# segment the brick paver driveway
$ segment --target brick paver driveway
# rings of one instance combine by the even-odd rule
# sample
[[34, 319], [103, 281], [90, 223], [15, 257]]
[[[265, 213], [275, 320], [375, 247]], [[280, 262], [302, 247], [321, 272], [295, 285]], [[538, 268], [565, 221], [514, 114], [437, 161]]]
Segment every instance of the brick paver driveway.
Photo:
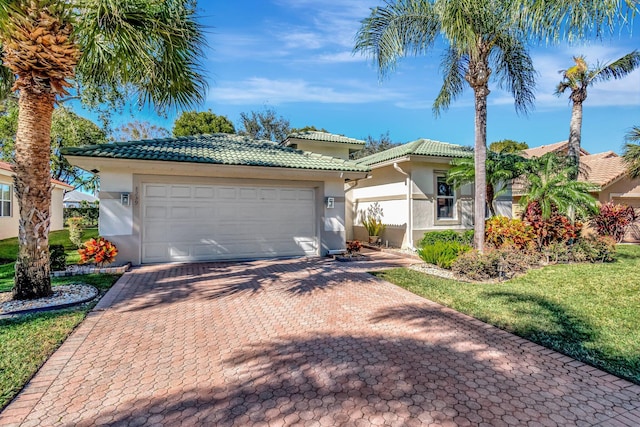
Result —
[[[241, 425], [401, 425], [640, 425], [639, 387], [425, 300], [361, 272], [370, 267], [360, 263], [337, 263], [324, 260], [297, 259], [223, 264], [162, 265], [139, 268], [125, 275], [79, 328], [40, 371], [20, 396], [2, 414], [0, 425], [21, 424], [26, 426], [141, 425]], [[375, 263], [378, 267], [395, 263], [401, 259], [387, 256]]]

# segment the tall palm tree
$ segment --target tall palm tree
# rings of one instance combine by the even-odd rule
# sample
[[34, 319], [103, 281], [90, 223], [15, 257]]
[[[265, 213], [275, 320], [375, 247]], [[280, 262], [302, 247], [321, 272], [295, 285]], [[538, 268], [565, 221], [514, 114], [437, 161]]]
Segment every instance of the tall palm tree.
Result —
[[625, 137], [626, 142], [624, 148], [623, 159], [627, 167], [627, 172], [632, 179], [640, 178], [640, 126], [634, 126], [627, 134]]
[[72, 90], [94, 105], [103, 101], [121, 101], [134, 94], [139, 104], [153, 104], [160, 110], [175, 106], [187, 106], [204, 99], [206, 86], [199, 63], [204, 43], [201, 27], [195, 19], [194, 0], [172, 0], [158, 1], [136, 0], [0, 0], [0, 39], [4, 67], [0, 66], [0, 87], [12, 83], [11, 90], [19, 92], [19, 118], [15, 149], [15, 191], [20, 212], [19, 231], [19, 251], [15, 268], [14, 298], [27, 299], [50, 295], [48, 236], [50, 221], [49, 212], [51, 197], [49, 164], [51, 120], [56, 101]]
[[538, 203], [542, 211], [542, 219], [549, 219], [554, 209], [566, 216], [572, 217], [576, 215], [583, 217], [597, 211], [597, 201], [589, 192], [597, 191], [597, 187], [590, 183], [570, 179], [568, 173], [575, 167], [569, 158], [555, 153], [548, 153], [538, 158], [530, 159], [527, 164], [527, 168], [523, 176], [526, 187], [524, 194], [520, 200], [521, 206], [525, 207], [534, 202]]
[[535, 77], [532, 61], [523, 41], [524, 36], [509, 18], [509, 2], [502, 0], [398, 0], [373, 9], [370, 16], [363, 20], [356, 37], [355, 52], [361, 52], [374, 58], [381, 78], [393, 70], [400, 57], [425, 54], [441, 39], [447, 47], [441, 64], [444, 74], [443, 85], [433, 104], [434, 113], [437, 115], [462, 93], [466, 82], [473, 89], [475, 102], [475, 141], [474, 145], [475, 201], [474, 211], [475, 247], [482, 252], [484, 248], [485, 210], [486, 200], [486, 149], [487, 103], [490, 78], [493, 74], [499, 86], [507, 89], [513, 94], [517, 111], [526, 113], [533, 106]]
[[572, 57], [576, 65], [561, 71], [563, 78], [556, 88], [556, 95], [560, 95], [570, 89], [570, 99], [572, 103], [572, 112], [570, 124], [568, 156], [574, 167], [570, 171], [570, 178], [574, 180], [578, 179], [578, 172], [581, 141], [582, 113], [582, 106], [587, 97], [587, 88], [596, 83], [624, 77], [640, 66], [640, 53], [636, 50], [608, 64], [597, 64], [593, 66], [588, 65], [584, 56]]
[[[486, 198], [489, 209], [492, 216], [496, 216], [495, 201], [497, 197], [507, 191], [509, 183], [523, 174], [525, 170], [528, 160], [516, 154], [506, 153], [497, 153], [490, 150], [487, 155], [486, 166]], [[452, 159], [451, 166], [447, 174], [447, 181], [459, 187], [460, 186], [473, 183], [475, 178], [475, 163], [473, 158], [466, 158]]]

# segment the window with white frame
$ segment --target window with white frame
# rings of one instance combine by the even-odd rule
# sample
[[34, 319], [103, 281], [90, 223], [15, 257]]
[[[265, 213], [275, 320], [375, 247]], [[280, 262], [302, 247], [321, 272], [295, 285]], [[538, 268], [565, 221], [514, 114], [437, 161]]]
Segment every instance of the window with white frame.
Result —
[[437, 212], [437, 220], [455, 219], [455, 191], [453, 185], [446, 183], [446, 176], [437, 176], [436, 200], [437, 204], [436, 208]]
[[11, 210], [12, 206], [11, 205], [12, 201], [11, 190], [11, 185], [7, 184], [0, 184], [0, 217], [11, 217]]

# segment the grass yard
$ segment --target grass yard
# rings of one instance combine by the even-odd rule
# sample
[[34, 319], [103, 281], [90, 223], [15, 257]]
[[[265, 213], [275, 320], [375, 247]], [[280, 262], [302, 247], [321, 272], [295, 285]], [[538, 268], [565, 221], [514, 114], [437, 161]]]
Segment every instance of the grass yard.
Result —
[[[0, 292], [10, 291], [13, 286], [14, 268], [14, 263], [16, 259], [18, 251], [18, 238], [11, 238], [9, 239], [0, 240]], [[80, 258], [76, 248], [69, 239], [69, 234], [67, 229], [57, 231], [50, 232], [49, 239], [50, 245], [59, 244], [64, 245], [68, 264], [75, 264], [79, 262]], [[83, 240], [98, 237], [98, 228], [90, 228], [84, 230]]]
[[[27, 315], [14, 319], [0, 320], [0, 409], [4, 408], [49, 357], [84, 318], [89, 310], [93, 307], [94, 303], [68, 309]], [[54, 285], [82, 282], [93, 285], [102, 291], [109, 289], [120, 276], [116, 275], [89, 275], [78, 277], [68, 277], [51, 279]]]
[[640, 246], [622, 245], [618, 247], [617, 262], [607, 264], [589, 264], [557, 265], [531, 271], [521, 277], [499, 284], [473, 284], [438, 278], [408, 269], [395, 269], [373, 274], [379, 277], [424, 297], [600, 368], [640, 384], [640, 274]]

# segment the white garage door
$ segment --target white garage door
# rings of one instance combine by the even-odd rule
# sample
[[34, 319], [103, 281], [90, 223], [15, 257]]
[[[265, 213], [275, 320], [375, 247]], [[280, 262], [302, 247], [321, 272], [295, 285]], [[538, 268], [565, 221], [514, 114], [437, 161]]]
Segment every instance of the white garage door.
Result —
[[253, 187], [246, 186], [166, 184], [145, 183], [142, 189], [142, 263], [177, 261], [197, 261], [269, 257], [318, 255], [318, 242], [315, 215], [315, 191], [309, 188]]

